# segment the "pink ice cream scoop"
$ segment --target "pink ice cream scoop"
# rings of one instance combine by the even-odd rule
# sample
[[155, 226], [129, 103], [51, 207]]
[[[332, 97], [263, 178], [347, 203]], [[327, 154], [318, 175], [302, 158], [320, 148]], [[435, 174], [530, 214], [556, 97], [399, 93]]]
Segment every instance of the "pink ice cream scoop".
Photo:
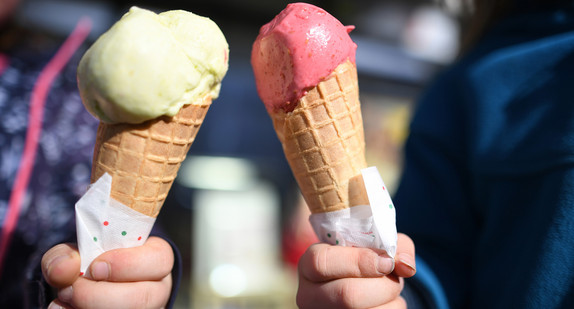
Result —
[[355, 64], [355, 54], [357, 46], [350, 38], [349, 33], [355, 26], [345, 26], [326, 11], [313, 5], [304, 3], [291, 3], [270, 22], [262, 27], [258, 36], [253, 45], [251, 60], [259, 96], [263, 101], [268, 111], [275, 111], [282, 109], [288, 112], [295, 108], [295, 104], [305, 93], [306, 89], [313, 87], [326, 78], [338, 65], [347, 60]]

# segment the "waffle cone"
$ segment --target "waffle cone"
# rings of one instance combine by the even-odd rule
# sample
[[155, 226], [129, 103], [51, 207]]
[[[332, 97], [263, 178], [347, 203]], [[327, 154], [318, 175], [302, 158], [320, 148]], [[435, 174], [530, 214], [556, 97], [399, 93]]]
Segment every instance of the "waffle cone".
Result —
[[183, 107], [178, 114], [173, 117], [165, 116], [139, 124], [108, 124], [101, 122], [98, 129], [93, 161], [91, 179], [92, 183], [99, 179], [107, 171], [112, 177], [111, 197], [131, 208], [139, 212], [152, 217], [157, 217], [180, 167], [203, 121], [211, 102], [211, 98], [207, 97]]
[[360, 170], [366, 167], [364, 133], [359, 98], [357, 72], [354, 64], [348, 61], [338, 66], [329, 77], [307, 92], [297, 103], [293, 112], [269, 111], [277, 134], [282, 144], [285, 155], [308, 206], [312, 213], [330, 212], [368, 203]]

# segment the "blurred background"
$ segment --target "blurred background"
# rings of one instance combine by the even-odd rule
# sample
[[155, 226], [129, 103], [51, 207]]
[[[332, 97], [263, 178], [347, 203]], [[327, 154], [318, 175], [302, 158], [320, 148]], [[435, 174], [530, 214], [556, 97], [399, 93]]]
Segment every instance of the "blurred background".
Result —
[[[296, 266], [299, 257], [310, 244], [316, 241], [308, 221], [308, 214], [265, 109], [257, 94], [250, 62], [251, 46], [261, 26], [269, 21], [286, 6], [289, 1], [173, 0], [122, 1], [52, 0], [24, 0], [17, 14], [17, 20], [21, 25], [59, 36], [65, 37], [81, 17], [88, 16], [93, 22], [92, 42], [134, 5], [158, 12], [173, 9], [184, 9], [212, 19], [220, 26], [230, 45], [230, 67], [222, 85], [220, 97], [215, 100], [179, 174], [157, 223], [181, 249], [184, 274], [175, 308], [295, 308]], [[346, 25], [356, 25], [351, 37], [358, 44], [357, 61], [362, 109], [366, 136], [368, 165], [377, 166], [390, 190], [394, 191], [401, 168], [401, 149], [408, 131], [408, 123], [413, 105], [423, 88], [441, 68], [453, 61], [457, 54], [460, 28], [459, 15], [463, 1], [444, 0], [440, 3], [418, 0], [335, 0], [331, 1], [307, 1], [325, 9]]]

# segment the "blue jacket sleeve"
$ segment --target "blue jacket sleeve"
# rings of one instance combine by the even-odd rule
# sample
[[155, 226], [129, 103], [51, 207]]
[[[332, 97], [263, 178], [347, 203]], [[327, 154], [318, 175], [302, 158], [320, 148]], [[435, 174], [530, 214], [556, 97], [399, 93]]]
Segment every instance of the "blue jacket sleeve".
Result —
[[167, 306], [167, 308], [174, 308], [179, 289], [181, 283], [182, 273], [182, 257], [180, 252], [178, 248], [174, 242], [160, 233], [154, 231], [151, 235], [161, 237], [169, 243], [172, 248], [174, 256], [174, 265], [172, 269], [172, 288]]
[[447, 297], [442, 285], [434, 272], [421, 257], [417, 257], [417, 272], [414, 277], [405, 279], [405, 284], [401, 295], [407, 303], [409, 309], [444, 309], [449, 308]]

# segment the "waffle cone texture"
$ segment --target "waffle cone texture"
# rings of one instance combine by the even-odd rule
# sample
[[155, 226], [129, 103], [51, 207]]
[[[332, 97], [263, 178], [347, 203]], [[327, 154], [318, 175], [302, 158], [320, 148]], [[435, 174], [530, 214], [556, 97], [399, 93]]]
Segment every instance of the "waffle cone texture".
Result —
[[129, 207], [143, 214], [153, 217], [157, 217], [172, 185], [180, 166], [193, 142], [211, 104], [211, 97], [206, 97], [190, 104], [186, 105], [173, 117], [164, 116], [139, 124], [108, 124], [101, 122], [98, 129], [92, 168], [91, 183], [95, 182], [107, 171], [112, 177], [111, 197]]
[[367, 205], [368, 201], [361, 175], [361, 169], [366, 168], [364, 132], [359, 97], [357, 72], [354, 64], [348, 61], [339, 65], [331, 75], [310, 90], [297, 102], [294, 111], [286, 113], [282, 110], [269, 112], [279, 139], [282, 144], [285, 155], [308, 206], [312, 213], [332, 212], [358, 205]]

